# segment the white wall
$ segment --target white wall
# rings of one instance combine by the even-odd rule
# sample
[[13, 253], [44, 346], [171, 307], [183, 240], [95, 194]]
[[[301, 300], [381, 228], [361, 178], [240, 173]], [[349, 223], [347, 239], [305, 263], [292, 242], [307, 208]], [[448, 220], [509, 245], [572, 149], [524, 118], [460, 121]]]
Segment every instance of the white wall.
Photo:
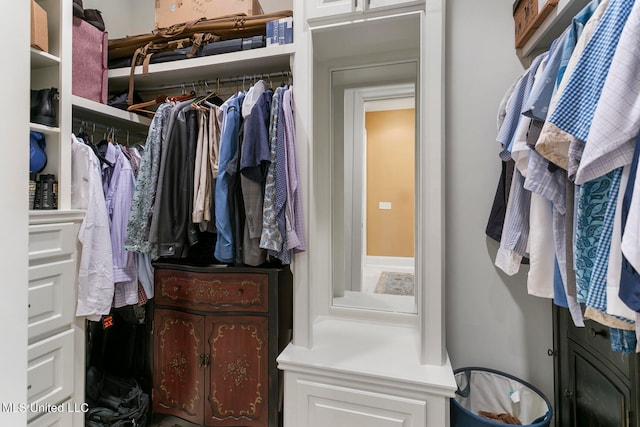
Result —
[[447, 238], [446, 297], [447, 345], [454, 367], [481, 366], [502, 370], [527, 380], [539, 388], [553, 402], [553, 359], [547, 355], [547, 349], [552, 348], [551, 302], [526, 295], [526, 266], [515, 277], [509, 277], [500, 273], [493, 265], [498, 244], [486, 237], [484, 232], [500, 172], [499, 145], [495, 142], [497, 109], [503, 94], [523, 69], [515, 54], [511, 3], [503, 0], [448, 0], [447, 4], [446, 121]]
[[[0, 102], [0, 138], [4, 160], [0, 169], [0, 198], [2, 206], [0, 210], [0, 234], [2, 241], [0, 248], [0, 265], [2, 273], [0, 307], [0, 341], [2, 348], [0, 355], [0, 404], [24, 404], [27, 400], [27, 311], [28, 263], [27, 259], [28, 245], [28, 193], [29, 147], [29, 81], [28, 72], [29, 66], [30, 2], [20, 1], [10, 6], [10, 13], [0, 14], [0, 38], [11, 41], [12, 51], [10, 61], [2, 68], [1, 92], [10, 102]], [[0, 426], [25, 426], [28, 415], [24, 412], [8, 412], [1, 410], [0, 415]]]

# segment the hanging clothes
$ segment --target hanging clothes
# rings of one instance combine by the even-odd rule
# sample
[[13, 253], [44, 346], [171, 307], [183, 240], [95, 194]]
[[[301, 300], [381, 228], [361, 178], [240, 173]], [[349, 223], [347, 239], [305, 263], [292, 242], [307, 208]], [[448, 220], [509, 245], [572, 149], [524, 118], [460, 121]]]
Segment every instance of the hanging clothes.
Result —
[[78, 264], [78, 292], [76, 312], [76, 316], [85, 316], [90, 320], [96, 321], [110, 312], [114, 293], [113, 264], [111, 237], [109, 227], [109, 221], [102, 184], [100, 166], [99, 162], [92, 149], [72, 135], [71, 148], [72, 152], [71, 193], [72, 209], [87, 209], [77, 236], [81, 246]]
[[[634, 191], [629, 187], [635, 180], [629, 169], [640, 128], [635, 100], [640, 92], [640, 81], [637, 77], [640, 61], [635, 45], [640, 31], [640, 2], [617, 0], [593, 0], [584, 7], [561, 36], [554, 41], [548, 53], [535, 58], [530, 68], [523, 73], [506, 103], [504, 117], [497, 139], [501, 146], [500, 157], [503, 161], [516, 160], [500, 242], [495, 264], [509, 274], [516, 274], [523, 256], [529, 255], [532, 261], [527, 282], [530, 294], [549, 297], [552, 289], [545, 285], [553, 274], [553, 303], [568, 307], [575, 325], [582, 326], [583, 316], [610, 327], [611, 346], [614, 351], [630, 352], [636, 349], [636, 335], [640, 336], [639, 317], [625, 288], [626, 284], [640, 288], [640, 280], [625, 257], [625, 247], [633, 245], [634, 227], [628, 227], [627, 218], [637, 218], [631, 208]], [[494, 224], [497, 210], [492, 208], [490, 224]], [[519, 104], [519, 111], [508, 110]], [[503, 167], [502, 186], [506, 176]]]
[[264, 188], [267, 169], [270, 163], [269, 139], [268, 138], [269, 116], [273, 91], [267, 89], [264, 81], [258, 81], [248, 92], [242, 106], [244, 125], [244, 138], [242, 145], [240, 164], [240, 174], [242, 192], [245, 211], [245, 224], [243, 236], [243, 262], [248, 265], [257, 266], [266, 261], [266, 251], [260, 247], [260, 241], [263, 219]]
[[[148, 255], [150, 259], [167, 258], [185, 258], [205, 264], [216, 263], [258, 266], [268, 263], [290, 264], [293, 253], [305, 250], [301, 194], [297, 167], [293, 93], [289, 87], [268, 88], [264, 81], [258, 81], [246, 92], [238, 92], [218, 106], [207, 101], [208, 97], [179, 102], [166, 102], [160, 105], [152, 121], [147, 139], [147, 148], [142, 154], [133, 195], [125, 245], [127, 250]], [[277, 235], [277, 241], [269, 237], [270, 247], [263, 247], [263, 237]], [[147, 271], [139, 277], [150, 277]]]
[[131, 210], [127, 227], [127, 235], [124, 247], [129, 251], [141, 253], [152, 253], [152, 246], [150, 239], [151, 220], [154, 207], [159, 176], [162, 149], [166, 142], [166, 133], [170, 114], [172, 110], [170, 104], [164, 103], [159, 106], [151, 122], [146, 140], [145, 147], [140, 163], [140, 168], [132, 197]]
[[236, 259], [236, 249], [233, 237], [233, 225], [230, 211], [229, 196], [231, 176], [230, 172], [234, 173], [232, 160], [238, 149], [240, 129], [242, 120], [240, 110], [244, 94], [240, 93], [226, 101], [222, 106], [224, 118], [221, 130], [220, 155], [218, 175], [215, 192], [215, 217], [217, 236], [214, 255], [217, 260], [228, 263], [233, 263]]
[[102, 182], [105, 193], [105, 203], [109, 218], [109, 227], [111, 239], [114, 272], [113, 277], [115, 284], [114, 307], [118, 308], [127, 305], [138, 304], [138, 285], [137, 262], [135, 254], [125, 250], [125, 236], [130, 213], [133, 190], [135, 184], [132, 167], [120, 148], [111, 142], [107, 142], [105, 157], [113, 166], [102, 164]]

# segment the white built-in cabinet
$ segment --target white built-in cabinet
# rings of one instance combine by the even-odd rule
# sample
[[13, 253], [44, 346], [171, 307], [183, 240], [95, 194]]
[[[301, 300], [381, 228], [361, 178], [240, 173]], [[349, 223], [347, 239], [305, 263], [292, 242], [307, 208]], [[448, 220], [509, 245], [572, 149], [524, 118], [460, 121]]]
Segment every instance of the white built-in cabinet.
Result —
[[[84, 333], [82, 323], [75, 320], [77, 262], [77, 235], [84, 212], [71, 210], [70, 196], [71, 180], [71, 42], [72, 0], [35, 0], [47, 12], [48, 52], [30, 48], [30, 88], [34, 90], [56, 88], [59, 94], [56, 108], [57, 126], [47, 126], [36, 123], [29, 123], [30, 130], [44, 133], [46, 141], [47, 165], [41, 173], [54, 174], [58, 182], [57, 209], [29, 211], [28, 243], [28, 279], [27, 290], [28, 300], [26, 332], [28, 338], [27, 385], [27, 419], [30, 426], [49, 426], [53, 425], [82, 426], [84, 418], [80, 406], [84, 399], [84, 344]], [[29, 172], [23, 171], [25, 183]]]
[[[294, 340], [277, 358], [285, 379], [284, 427], [350, 427], [356, 425], [383, 427], [445, 427], [449, 425], [449, 399], [454, 395], [456, 385], [444, 338], [444, 187], [444, 38], [445, 0], [360, 2], [310, 0], [304, 3], [304, 10], [294, 9], [296, 53], [293, 69], [296, 80], [296, 127], [300, 167], [305, 195], [305, 210], [308, 235], [307, 253], [296, 257], [293, 267], [294, 283]], [[333, 167], [337, 117], [335, 112], [342, 99], [332, 80], [336, 70], [363, 70], [364, 79], [351, 82], [352, 87], [406, 83], [392, 72], [380, 75], [371, 70], [408, 63], [415, 67], [416, 131], [416, 217], [415, 240], [416, 314], [398, 313], [335, 305], [332, 267], [335, 244], [332, 240], [333, 210], [340, 202], [333, 192], [333, 181], [342, 179]], [[366, 80], [376, 73], [376, 80]]]
[[305, 16], [307, 20], [312, 21], [324, 18], [329, 19], [334, 19], [341, 16], [350, 15], [358, 15], [364, 13], [370, 13], [388, 9], [396, 9], [401, 7], [418, 5], [425, 2], [422, 0], [310, 0], [304, 2], [305, 12]]

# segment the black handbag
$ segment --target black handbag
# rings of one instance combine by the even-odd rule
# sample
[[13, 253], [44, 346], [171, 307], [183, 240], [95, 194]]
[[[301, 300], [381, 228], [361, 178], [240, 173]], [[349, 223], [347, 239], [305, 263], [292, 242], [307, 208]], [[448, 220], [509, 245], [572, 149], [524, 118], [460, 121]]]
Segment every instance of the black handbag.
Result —
[[123, 378], [101, 373], [96, 367], [90, 367], [86, 376], [87, 388], [86, 392], [89, 409], [85, 416], [85, 426], [90, 427], [113, 427], [146, 426], [150, 403], [149, 395], [143, 392], [136, 380]]

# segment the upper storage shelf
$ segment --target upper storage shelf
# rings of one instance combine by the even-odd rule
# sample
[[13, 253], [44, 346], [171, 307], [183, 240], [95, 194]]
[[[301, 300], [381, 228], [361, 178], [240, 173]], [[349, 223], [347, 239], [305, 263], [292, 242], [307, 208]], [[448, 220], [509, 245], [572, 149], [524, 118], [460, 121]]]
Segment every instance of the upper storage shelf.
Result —
[[[265, 73], [289, 71], [295, 44], [287, 44], [249, 50], [156, 64], [150, 64], [148, 75], [143, 75], [141, 66], [135, 67], [135, 87], [139, 89], [149, 88], [178, 83], [189, 83], [202, 80], [207, 80], [238, 75], [251, 75], [257, 73]], [[125, 90], [128, 86], [131, 69], [129, 67], [109, 70], [109, 87], [111, 91]]]
[[151, 122], [151, 119], [137, 114], [125, 111], [103, 104], [74, 95], [72, 97], [72, 108], [74, 117], [80, 118], [91, 121], [96, 121], [102, 123], [107, 119], [112, 125], [126, 129], [139, 129], [145, 131]]
[[517, 54], [523, 62], [529, 59], [533, 56], [549, 48], [553, 40], [561, 34], [571, 22], [572, 18], [585, 6], [589, 3], [590, 0], [560, 0], [555, 8], [554, 7], [548, 16], [521, 49], [517, 49]]

